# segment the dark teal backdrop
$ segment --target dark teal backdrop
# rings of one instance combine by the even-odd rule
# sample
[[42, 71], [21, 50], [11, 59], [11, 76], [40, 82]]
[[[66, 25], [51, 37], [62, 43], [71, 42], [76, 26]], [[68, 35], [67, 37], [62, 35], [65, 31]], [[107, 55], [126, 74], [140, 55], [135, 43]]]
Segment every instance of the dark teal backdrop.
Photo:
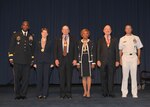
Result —
[[[110, 24], [113, 30], [112, 35], [118, 38], [124, 35], [124, 26], [128, 23], [133, 25], [134, 30], [134, 34], [139, 35], [144, 45], [144, 48], [142, 52], [142, 63], [140, 67], [139, 66], [139, 71], [144, 70], [150, 70], [150, 39], [150, 0], [0, 0], [0, 84], [9, 84], [13, 83], [13, 76], [12, 67], [8, 64], [7, 54], [9, 43], [11, 36], [12, 32], [20, 30], [20, 25], [23, 20], [28, 20], [31, 25], [31, 32], [35, 33], [35, 38], [38, 38], [40, 31], [41, 27], [46, 26], [50, 31], [50, 36], [53, 41], [55, 36], [60, 36], [61, 32], [61, 26], [65, 24], [69, 25], [71, 30], [71, 34], [79, 40], [80, 38], [80, 31], [82, 28], [86, 28], [90, 29], [91, 33], [91, 39], [95, 41], [99, 38], [103, 36], [102, 29], [105, 24]], [[51, 80], [50, 78], [50, 83], [56, 84], [59, 83], [58, 72], [56, 68], [52, 73]], [[121, 69], [119, 68], [116, 73], [115, 79], [115, 83], [121, 83]], [[93, 83], [100, 83], [99, 71], [95, 69], [94, 74], [94, 78]], [[75, 69], [73, 72], [73, 83], [79, 83], [81, 82], [78, 77], [78, 73]], [[32, 84], [36, 82], [36, 71], [31, 70], [31, 78], [30, 83]]]

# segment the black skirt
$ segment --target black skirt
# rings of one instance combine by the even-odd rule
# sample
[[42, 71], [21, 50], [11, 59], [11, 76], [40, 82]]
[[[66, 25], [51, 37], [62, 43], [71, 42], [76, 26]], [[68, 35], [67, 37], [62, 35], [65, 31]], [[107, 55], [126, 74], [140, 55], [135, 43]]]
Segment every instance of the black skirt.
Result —
[[82, 58], [81, 71], [81, 76], [84, 77], [91, 76], [91, 68], [88, 67], [90, 67], [88, 58], [88, 54], [83, 54]]

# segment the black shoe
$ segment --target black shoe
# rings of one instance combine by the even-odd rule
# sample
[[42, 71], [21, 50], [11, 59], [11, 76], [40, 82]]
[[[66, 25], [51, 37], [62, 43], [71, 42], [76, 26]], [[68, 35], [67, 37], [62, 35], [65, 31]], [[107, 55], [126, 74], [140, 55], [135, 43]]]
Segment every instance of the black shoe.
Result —
[[22, 97], [18, 96], [13, 99], [17, 100], [20, 100], [21, 98]]
[[102, 96], [104, 97], [108, 97], [108, 94], [103, 93]]
[[60, 96], [60, 99], [65, 99], [65, 96]]
[[20, 98], [24, 100], [24, 99], [28, 98], [25, 96], [21, 96]]
[[86, 96], [81, 96], [84, 98], [86, 98]]
[[72, 96], [67, 96], [66, 95], [67, 99], [72, 99]]
[[88, 99], [89, 99], [92, 97], [90, 96], [85, 97]]
[[43, 99], [47, 99], [47, 96], [43, 96]]
[[40, 96], [37, 96], [38, 99], [42, 99], [43, 98], [41, 94]]
[[115, 98], [115, 95], [113, 94], [109, 94], [109, 97], [114, 98]]

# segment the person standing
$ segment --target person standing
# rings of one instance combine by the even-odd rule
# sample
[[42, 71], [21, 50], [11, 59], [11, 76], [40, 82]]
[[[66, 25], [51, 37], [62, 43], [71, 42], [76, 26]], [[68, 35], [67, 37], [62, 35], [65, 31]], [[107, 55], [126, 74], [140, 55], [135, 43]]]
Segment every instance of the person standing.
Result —
[[62, 36], [56, 40], [54, 53], [55, 65], [59, 68], [60, 76], [60, 98], [62, 99], [66, 98], [70, 99], [72, 98], [71, 91], [72, 74], [73, 66], [76, 66], [77, 61], [76, 58], [76, 49], [75, 44], [76, 46], [76, 42], [73, 38], [69, 33], [70, 33], [70, 30], [68, 26], [66, 25], [62, 27]]
[[105, 97], [109, 96], [110, 97], [115, 97], [113, 90], [113, 84], [114, 78], [115, 68], [119, 66], [119, 54], [117, 41], [114, 37], [113, 38], [111, 34], [112, 30], [110, 25], [106, 25], [103, 30], [104, 34], [104, 37], [98, 41], [97, 52], [97, 66], [100, 67], [101, 77], [102, 91], [103, 93], [101, 94]]
[[125, 34], [126, 32], [125, 36], [121, 37], [119, 42], [120, 58], [120, 62], [122, 66], [122, 72], [123, 76], [121, 89], [122, 93], [122, 97], [125, 98], [127, 97], [128, 91], [127, 86], [128, 88], [128, 84], [129, 72], [131, 75], [131, 80], [132, 94], [133, 98], [138, 98], [137, 85], [137, 65], [141, 64], [140, 63], [141, 51], [142, 46], [143, 48], [143, 44], [141, 42], [140, 38], [137, 36], [132, 34], [132, 26], [130, 25], [126, 25], [125, 28]]
[[21, 28], [21, 31], [19, 32], [14, 33], [11, 39], [9, 49], [8, 55], [9, 59], [9, 61], [12, 65], [13, 63], [14, 77], [14, 83], [15, 99], [26, 99], [27, 90], [28, 86], [29, 80], [30, 69], [34, 59], [34, 40], [33, 33], [32, 35], [29, 31], [29, 22], [27, 21], [23, 21]]
[[90, 93], [92, 78], [91, 80], [92, 73], [92, 69], [96, 68], [95, 67], [95, 54], [94, 43], [89, 39], [88, 39], [90, 35], [90, 31], [87, 29], [82, 29], [81, 31], [81, 35], [82, 39], [81, 40], [78, 44], [78, 59], [77, 68], [80, 69], [81, 76], [82, 78], [82, 82], [84, 90], [84, 92], [83, 97], [90, 98]]
[[39, 39], [35, 46], [35, 54], [34, 67], [36, 68], [37, 74], [37, 98], [40, 99], [46, 99], [48, 95], [49, 80], [50, 72], [51, 68], [54, 66], [53, 63], [53, 58], [52, 43], [49, 37], [48, 36], [48, 29], [46, 28], [42, 28], [41, 31], [41, 36], [40, 41]]

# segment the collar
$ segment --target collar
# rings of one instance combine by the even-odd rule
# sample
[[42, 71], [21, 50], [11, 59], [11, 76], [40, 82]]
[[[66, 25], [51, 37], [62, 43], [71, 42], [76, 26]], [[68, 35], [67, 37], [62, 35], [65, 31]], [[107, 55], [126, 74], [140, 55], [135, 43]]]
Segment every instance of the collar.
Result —
[[132, 34], [129, 35], [129, 34], [124, 35], [129, 37], [130, 35], [130, 37], [134, 35]]
[[[24, 31], [22, 30], [23, 35], [25, 32], [25, 31]], [[26, 32], [28, 35], [28, 31], [26, 31]]]
[[[91, 39], [87, 39], [87, 44], [90, 40]], [[82, 38], [81, 40], [82, 44], [84, 42]]]
[[66, 35], [62, 35], [63, 38], [67, 37], [68, 39], [69, 35], [70, 34]]
[[[108, 39], [111, 39], [111, 35], [108, 35]], [[107, 37], [107, 35], [104, 35], [105, 40]]]

